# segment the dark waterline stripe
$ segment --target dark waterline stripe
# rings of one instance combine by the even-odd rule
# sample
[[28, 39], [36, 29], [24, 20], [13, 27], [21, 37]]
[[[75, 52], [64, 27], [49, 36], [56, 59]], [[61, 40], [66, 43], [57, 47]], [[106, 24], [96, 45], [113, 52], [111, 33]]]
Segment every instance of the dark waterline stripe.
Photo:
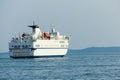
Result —
[[60, 57], [64, 57], [66, 55], [51, 55], [53, 56], [49, 55], [51, 56], [47, 55], [49, 56], [18, 56], [20, 57], [9, 56], [12, 58], [47, 58]]

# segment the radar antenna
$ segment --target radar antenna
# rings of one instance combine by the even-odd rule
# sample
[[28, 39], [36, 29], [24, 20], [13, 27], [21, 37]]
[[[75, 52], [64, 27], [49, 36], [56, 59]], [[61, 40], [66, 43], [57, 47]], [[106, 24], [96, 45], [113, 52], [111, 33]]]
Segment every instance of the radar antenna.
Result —
[[39, 28], [39, 26], [34, 24], [36, 23], [33, 21], [33, 25], [31, 25], [27, 26], [33, 29], [33, 32], [35, 32], [35, 28]]

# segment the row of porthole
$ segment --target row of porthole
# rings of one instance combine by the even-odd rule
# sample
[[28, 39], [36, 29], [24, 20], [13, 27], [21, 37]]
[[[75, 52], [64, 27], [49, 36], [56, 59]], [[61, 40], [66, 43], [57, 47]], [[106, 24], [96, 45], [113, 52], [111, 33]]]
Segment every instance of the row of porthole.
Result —
[[22, 48], [31, 47], [31, 45], [12, 45], [12, 47], [17, 48], [24, 47]]
[[59, 47], [59, 45], [34, 45], [37, 47]]
[[[34, 45], [37, 47], [60, 47], [60, 45]], [[61, 47], [68, 47], [68, 45], [61, 45]]]

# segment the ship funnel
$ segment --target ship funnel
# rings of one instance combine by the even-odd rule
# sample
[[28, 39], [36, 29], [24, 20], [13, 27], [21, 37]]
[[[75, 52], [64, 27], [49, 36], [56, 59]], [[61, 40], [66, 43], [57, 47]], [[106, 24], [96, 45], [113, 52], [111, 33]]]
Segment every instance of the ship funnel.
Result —
[[33, 25], [29, 25], [28, 27], [30, 27], [34, 30], [32, 31], [35, 32], [35, 28], [39, 28], [39, 26], [34, 24], [36, 23], [33, 21]]
[[39, 26], [37, 25], [31, 25], [27, 27], [31, 27], [33, 30], [33, 32], [35, 32], [35, 28], [39, 28]]
[[42, 33], [38, 25], [36, 25], [33, 23], [34, 24], [27, 27], [31, 27], [33, 30], [33, 36], [32, 34], [33, 39], [41, 38], [39, 37], [42, 36]]

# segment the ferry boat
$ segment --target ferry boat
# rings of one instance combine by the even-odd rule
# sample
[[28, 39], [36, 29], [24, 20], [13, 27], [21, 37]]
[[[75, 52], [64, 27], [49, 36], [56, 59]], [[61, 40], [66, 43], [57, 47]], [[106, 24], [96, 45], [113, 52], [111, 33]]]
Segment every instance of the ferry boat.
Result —
[[61, 34], [57, 31], [56, 30], [54, 27], [52, 27], [50, 32], [41, 32], [41, 30], [37, 24], [36, 26], [33, 22], [33, 25], [27, 26], [31, 28], [32, 28], [32, 32], [31, 34], [25, 33], [24, 33], [20, 35], [18, 36], [20, 37], [13, 37], [11, 41], [9, 43], [9, 51], [10, 57], [15, 58], [21, 58], [25, 57], [23, 58], [30, 57], [62, 57], [66, 55], [68, 50], [70, 36], [66, 36], [60, 35]]

